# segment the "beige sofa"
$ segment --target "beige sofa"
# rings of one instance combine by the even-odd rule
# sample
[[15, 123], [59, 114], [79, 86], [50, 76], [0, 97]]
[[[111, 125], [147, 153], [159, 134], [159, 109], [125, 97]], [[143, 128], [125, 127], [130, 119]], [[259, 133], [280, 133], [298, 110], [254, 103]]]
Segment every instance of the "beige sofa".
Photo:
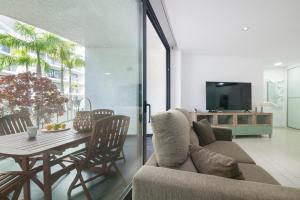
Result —
[[[256, 165], [254, 160], [238, 145], [231, 141], [232, 135], [230, 129], [213, 128], [217, 141], [205, 146], [209, 150], [235, 158], [239, 163], [239, 167], [243, 174], [245, 180], [238, 180], [209, 175], [198, 173], [190, 157], [182, 164], [174, 168], [159, 167], [157, 163], [155, 153], [151, 157], [148, 161], [136, 174], [133, 181], [133, 200], [181, 200], [185, 199], [190, 200], [233, 200], [237, 199], [250, 200], [300, 200], [300, 189], [285, 187], [280, 185], [271, 175], [258, 165]], [[191, 129], [190, 136], [190, 140], [192, 144], [199, 144], [197, 137]]]

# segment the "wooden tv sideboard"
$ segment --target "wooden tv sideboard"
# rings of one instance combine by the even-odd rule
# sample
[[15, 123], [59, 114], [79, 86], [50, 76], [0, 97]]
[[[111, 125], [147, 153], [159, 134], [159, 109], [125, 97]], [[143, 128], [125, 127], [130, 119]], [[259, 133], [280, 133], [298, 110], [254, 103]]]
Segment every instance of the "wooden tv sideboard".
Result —
[[214, 113], [204, 112], [191, 112], [192, 120], [195, 121], [199, 121], [202, 119], [206, 119], [210, 122], [212, 126], [223, 127], [231, 128], [232, 130], [233, 136], [244, 135], [269, 135], [270, 139], [272, 137], [273, 123], [272, 125], [273, 117], [272, 113], [250, 112], [218, 112]]

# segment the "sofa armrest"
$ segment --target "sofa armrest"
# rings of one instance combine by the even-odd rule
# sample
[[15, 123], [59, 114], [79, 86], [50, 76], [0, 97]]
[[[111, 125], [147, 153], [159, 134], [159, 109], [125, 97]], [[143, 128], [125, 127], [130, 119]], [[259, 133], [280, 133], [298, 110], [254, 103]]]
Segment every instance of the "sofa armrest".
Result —
[[286, 200], [299, 200], [300, 194], [300, 189], [284, 187], [279, 185], [275, 185], [231, 179], [208, 175], [159, 167], [147, 166], [143, 166], [136, 174], [133, 180], [133, 200], [180, 200], [184, 199], [195, 200], [212, 200], [210, 199], [219, 200]]
[[232, 130], [230, 128], [216, 127], [212, 127], [214, 133], [217, 140], [230, 141], [232, 141]]

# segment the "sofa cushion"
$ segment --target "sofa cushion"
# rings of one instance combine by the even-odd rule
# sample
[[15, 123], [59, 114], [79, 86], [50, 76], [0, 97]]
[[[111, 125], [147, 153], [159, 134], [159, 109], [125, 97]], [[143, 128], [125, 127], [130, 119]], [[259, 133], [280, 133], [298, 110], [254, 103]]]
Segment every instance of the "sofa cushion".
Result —
[[178, 166], [171, 168], [174, 169], [184, 171], [194, 172], [196, 173], [198, 172], [190, 156], [188, 156], [187, 160], [182, 164]]
[[245, 163], [255, 164], [254, 160], [238, 145], [236, 143], [229, 141], [216, 141], [204, 147], [208, 149], [208, 150], [228, 156], [233, 158], [237, 160], [238, 162]]
[[189, 122], [190, 124], [192, 120], [191, 121], [191, 117], [189, 111], [184, 108], [175, 108], [175, 110], [177, 110], [181, 112], [185, 115]]
[[179, 111], [175, 110], [168, 110], [170, 111], [162, 112], [157, 114], [152, 117], [152, 122], [151, 124], [154, 135], [153, 144], [157, 162], [159, 166], [168, 167], [175, 167], [181, 164], [186, 161], [188, 155], [190, 140], [190, 125], [187, 119], [183, 113]]
[[217, 153], [208, 150], [203, 147], [194, 145], [190, 145], [190, 152], [192, 160], [195, 166], [199, 173], [200, 173], [219, 176], [229, 178], [240, 179], [244, 179], [240, 170], [239, 171], [238, 163], [236, 160], [230, 157]]
[[239, 167], [242, 172], [245, 179], [245, 180], [250, 181], [265, 183], [279, 185], [279, 183], [267, 172], [262, 168], [261, 167], [254, 164], [240, 163], [239, 162]]
[[190, 133], [190, 144], [197, 145], [199, 145], [199, 141], [198, 137], [194, 131], [193, 128], [191, 128]]
[[206, 119], [203, 119], [197, 122], [193, 122], [193, 128], [198, 137], [199, 141], [199, 144], [202, 146], [204, 146], [214, 142], [216, 139], [212, 129], [209, 123]]
[[299, 200], [300, 194], [300, 188], [293, 188], [276, 185], [247, 181], [242, 181], [226, 178], [203, 174], [182, 171], [164, 168], [160, 168], [148, 166], [143, 166], [137, 173], [134, 178], [132, 187], [133, 193], [133, 200], [210, 200]]
[[146, 161], [145, 165], [150, 166], [158, 167], [157, 161], [155, 155], [155, 153], [152, 153], [152, 154], [148, 160]]
[[[172, 167], [172, 169], [173, 169], [185, 171], [193, 172], [197, 173], [197, 170], [194, 165], [190, 156], [188, 156], [188, 157], [184, 163], [179, 165], [180, 166]], [[150, 166], [159, 167], [159, 165], [157, 163], [156, 156], [155, 158], [155, 153], [153, 153], [145, 164], [145, 165]]]
[[[199, 141], [198, 137], [194, 131], [192, 127], [190, 129], [190, 144], [192, 144], [199, 145]], [[177, 110], [183, 113], [191, 124], [192, 124], [191, 116], [190, 115], [189, 111], [183, 108], [175, 108], [175, 110]]]

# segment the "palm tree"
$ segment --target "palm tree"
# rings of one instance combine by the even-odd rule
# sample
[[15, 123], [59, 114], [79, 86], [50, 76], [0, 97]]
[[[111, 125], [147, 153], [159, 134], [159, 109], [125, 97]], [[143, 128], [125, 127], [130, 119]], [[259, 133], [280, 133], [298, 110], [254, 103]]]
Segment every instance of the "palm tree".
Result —
[[74, 55], [72, 55], [66, 60], [65, 64], [68, 70], [69, 78], [69, 96], [71, 95], [72, 89], [72, 69], [76, 68], [83, 67], [85, 63], [82, 57], [78, 55], [72, 54]]
[[65, 40], [52, 34], [46, 34], [47, 40], [51, 41], [52, 44], [55, 44], [49, 46], [48, 52], [50, 56], [51, 57], [56, 60], [59, 60], [60, 64], [60, 87], [61, 85], [60, 92], [63, 93], [64, 93], [64, 75], [65, 67], [64, 65], [74, 50], [75, 44]]
[[[37, 59], [29, 55], [28, 50], [24, 49], [18, 49], [13, 51], [12, 55], [0, 55], [0, 71], [10, 66], [16, 66], [18, 65], [25, 66], [26, 72], [28, 72], [30, 66], [31, 66], [38, 63]], [[49, 67], [49, 64], [43, 60], [41, 60], [41, 64], [45, 70], [46, 72]]]
[[47, 53], [49, 46], [53, 46], [54, 45], [52, 41], [47, 38], [44, 33], [39, 33], [35, 28], [35, 27], [17, 22], [16, 22], [15, 26], [16, 32], [20, 35], [22, 39], [19, 38], [8, 34], [0, 34], [0, 44], [3, 45], [13, 48], [18, 49], [24, 49], [29, 52], [30, 51], [35, 53], [36, 57], [36, 71], [37, 75], [42, 75], [42, 62], [45, 63], [47, 62], [42, 58], [42, 54]]

